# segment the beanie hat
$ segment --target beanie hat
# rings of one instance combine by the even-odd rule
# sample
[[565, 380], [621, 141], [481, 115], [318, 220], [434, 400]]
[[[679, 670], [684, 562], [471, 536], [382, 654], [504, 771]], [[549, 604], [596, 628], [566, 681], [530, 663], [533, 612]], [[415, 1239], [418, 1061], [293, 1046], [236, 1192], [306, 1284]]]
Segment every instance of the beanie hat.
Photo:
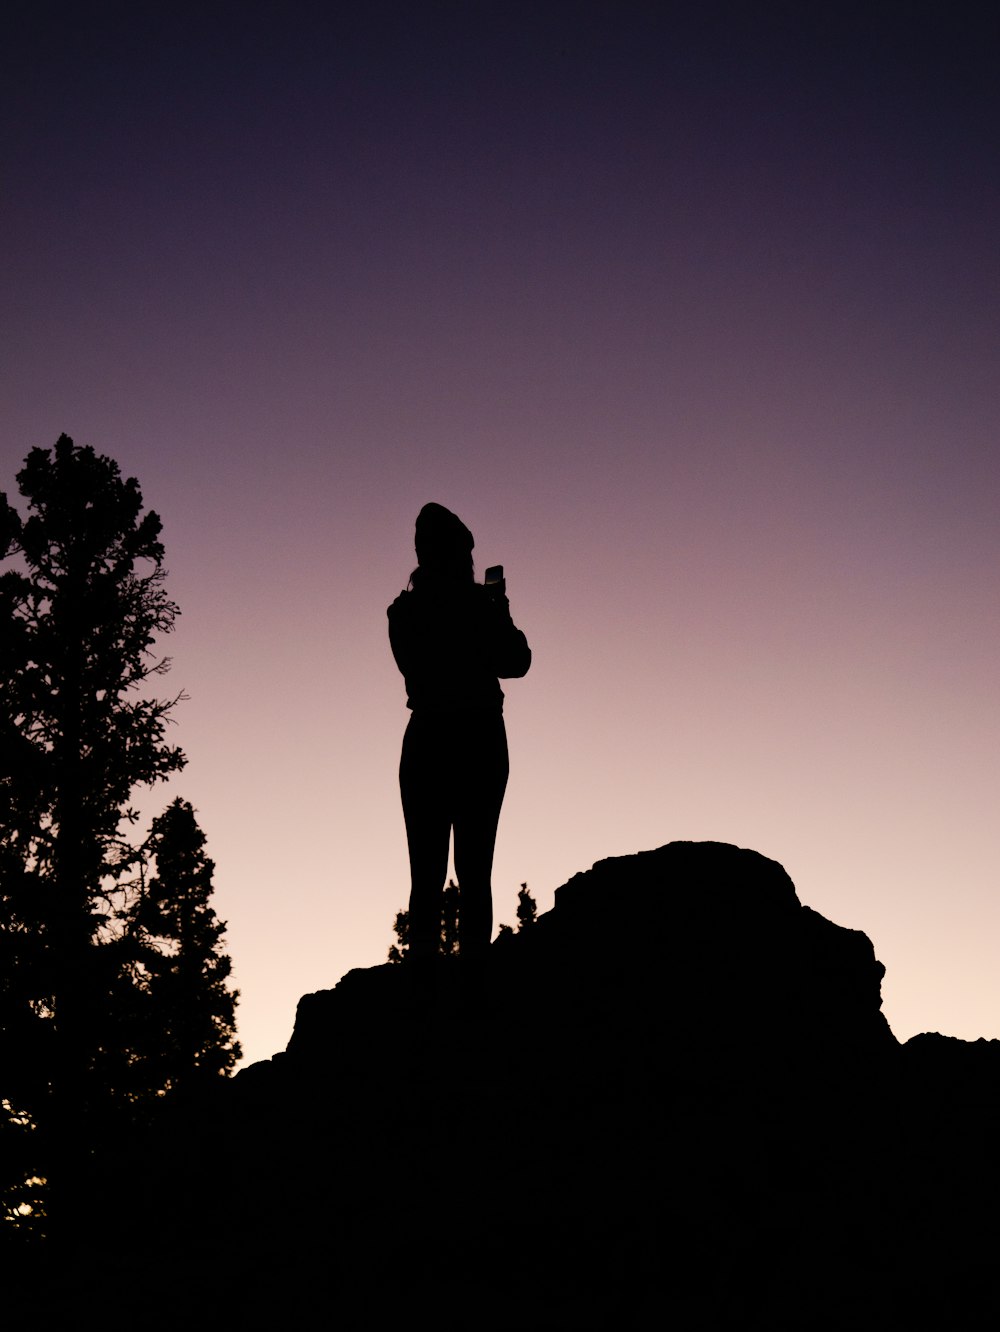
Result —
[[473, 535], [457, 516], [442, 505], [433, 502], [424, 505], [417, 518], [415, 532], [415, 549], [419, 564], [446, 562], [457, 557], [468, 555], [474, 547]]

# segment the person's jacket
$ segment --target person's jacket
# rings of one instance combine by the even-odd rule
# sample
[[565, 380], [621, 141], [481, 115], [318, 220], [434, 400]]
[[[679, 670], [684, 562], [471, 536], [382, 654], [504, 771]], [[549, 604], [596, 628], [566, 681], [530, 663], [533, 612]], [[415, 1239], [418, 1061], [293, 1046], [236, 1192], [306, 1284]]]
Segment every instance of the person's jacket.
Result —
[[523, 677], [531, 665], [531, 653], [524, 634], [513, 625], [506, 595], [472, 582], [463, 584], [426, 584], [400, 594], [388, 609], [390, 644], [397, 664], [405, 679], [408, 708], [417, 711], [447, 711], [484, 708], [501, 709], [504, 696], [497, 679]]

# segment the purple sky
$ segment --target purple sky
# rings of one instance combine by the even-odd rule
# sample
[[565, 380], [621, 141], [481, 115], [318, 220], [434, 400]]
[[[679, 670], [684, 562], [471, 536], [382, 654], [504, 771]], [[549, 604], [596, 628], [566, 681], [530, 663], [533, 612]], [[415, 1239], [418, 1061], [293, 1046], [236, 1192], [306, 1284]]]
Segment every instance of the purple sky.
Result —
[[[1000, 140], [996, 21], [961, 3], [860, 6], [609, 4], [296, 5], [20, 5], [5, 42], [0, 487], [8, 490], [27, 450], [66, 433], [116, 458], [164, 520], [170, 593], [182, 606], [168, 685], [191, 695], [176, 717], [189, 768], [145, 802], [152, 815], [177, 792], [195, 803], [217, 865], [217, 897], [242, 993], [240, 1033], [251, 1060], [284, 1047], [298, 996], [383, 959], [409, 888], [396, 776], [405, 695], [387, 646], [385, 608], [408, 580], [415, 513], [430, 498], [454, 508], [475, 532], [477, 567], [503, 562], [514, 615], [536, 652], [531, 674], [506, 689], [512, 768], [493, 877], [498, 920], [512, 921], [522, 880], [546, 910], [556, 886], [597, 859], [685, 839], [717, 839], [755, 848], [785, 864], [804, 903], [870, 936], [887, 969], [884, 1008], [895, 1031], [1000, 1036], [997, 669]], [[669, 902], [660, 921], [636, 921], [636, 951], [669, 955]]]

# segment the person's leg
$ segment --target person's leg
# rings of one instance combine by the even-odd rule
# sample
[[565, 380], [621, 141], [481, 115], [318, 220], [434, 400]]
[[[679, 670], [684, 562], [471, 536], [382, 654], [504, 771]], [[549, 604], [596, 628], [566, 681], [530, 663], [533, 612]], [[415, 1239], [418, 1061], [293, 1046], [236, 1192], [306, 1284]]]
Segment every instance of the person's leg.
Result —
[[509, 767], [506, 737], [502, 714], [474, 716], [469, 720], [462, 744], [462, 781], [457, 792], [454, 823], [455, 837], [455, 867], [460, 889], [459, 926], [461, 954], [466, 958], [480, 956], [488, 949], [492, 934], [493, 918], [491, 876], [496, 833], [507, 781]]
[[432, 722], [413, 716], [404, 735], [399, 774], [402, 803], [408, 843], [411, 878], [409, 906], [409, 953], [415, 960], [439, 955], [440, 946], [442, 894], [447, 871], [451, 823], [441, 772], [441, 738]]

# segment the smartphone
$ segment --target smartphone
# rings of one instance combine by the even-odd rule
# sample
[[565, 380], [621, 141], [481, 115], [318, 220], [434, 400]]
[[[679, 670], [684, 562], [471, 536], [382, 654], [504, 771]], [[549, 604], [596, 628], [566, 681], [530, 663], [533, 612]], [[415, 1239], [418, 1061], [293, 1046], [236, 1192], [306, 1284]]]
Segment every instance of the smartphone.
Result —
[[504, 579], [503, 569], [503, 565], [489, 566], [485, 571], [484, 580], [485, 585], [489, 586], [503, 583]]

